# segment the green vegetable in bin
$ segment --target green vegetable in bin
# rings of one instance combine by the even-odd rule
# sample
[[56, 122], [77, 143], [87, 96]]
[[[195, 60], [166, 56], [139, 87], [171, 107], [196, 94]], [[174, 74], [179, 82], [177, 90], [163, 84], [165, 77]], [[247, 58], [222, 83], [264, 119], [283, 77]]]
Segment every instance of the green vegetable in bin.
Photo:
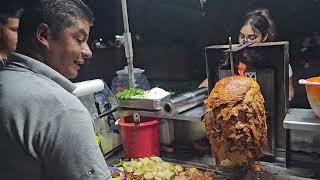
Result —
[[136, 87], [132, 87], [134, 88], [130, 88], [123, 91], [119, 92], [116, 94], [117, 98], [124, 100], [135, 98], [144, 98], [145, 92], [144, 94], [144, 90], [141, 89]]
[[117, 167], [122, 167], [124, 162], [126, 161], [121, 159], [120, 159], [119, 163], [113, 165], [113, 167], [119, 168]]

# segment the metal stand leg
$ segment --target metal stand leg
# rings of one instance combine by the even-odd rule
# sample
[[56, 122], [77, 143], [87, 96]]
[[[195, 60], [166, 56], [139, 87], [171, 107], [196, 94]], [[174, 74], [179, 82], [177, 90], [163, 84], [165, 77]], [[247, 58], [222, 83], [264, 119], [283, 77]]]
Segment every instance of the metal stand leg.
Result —
[[285, 134], [286, 138], [285, 143], [286, 143], [285, 150], [285, 159], [286, 157], [285, 162], [285, 167], [288, 168], [290, 159], [290, 129], [286, 129]]

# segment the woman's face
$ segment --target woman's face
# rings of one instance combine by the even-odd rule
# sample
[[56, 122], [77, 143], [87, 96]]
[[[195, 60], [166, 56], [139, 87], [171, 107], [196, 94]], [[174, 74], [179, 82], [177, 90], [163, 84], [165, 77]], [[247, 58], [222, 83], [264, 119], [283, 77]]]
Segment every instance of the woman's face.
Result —
[[242, 44], [250, 42], [254, 42], [252, 41], [259, 43], [266, 42], [264, 41], [268, 38], [267, 37], [263, 37], [262, 33], [258, 31], [254, 31], [251, 25], [249, 24], [244, 24], [240, 30], [239, 39], [239, 43]]

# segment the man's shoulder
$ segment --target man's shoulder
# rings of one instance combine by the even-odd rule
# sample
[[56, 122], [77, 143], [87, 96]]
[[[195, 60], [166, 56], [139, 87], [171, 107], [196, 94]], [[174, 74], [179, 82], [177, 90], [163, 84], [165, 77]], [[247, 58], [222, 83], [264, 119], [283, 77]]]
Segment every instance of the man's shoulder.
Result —
[[9, 100], [17, 102], [24, 104], [31, 104], [41, 106], [52, 106], [54, 107], [59, 105], [60, 107], [73, 106], [82, 106], [81, 102], [73, 95], [52, 80], [44, 76], [35, 73], [29, 72], [14, 72], [10, 73], [0, 73], [0, 75], [5, 75], [0, 78], [0, 90], [2, 94], [3, 98], [11, 99]]

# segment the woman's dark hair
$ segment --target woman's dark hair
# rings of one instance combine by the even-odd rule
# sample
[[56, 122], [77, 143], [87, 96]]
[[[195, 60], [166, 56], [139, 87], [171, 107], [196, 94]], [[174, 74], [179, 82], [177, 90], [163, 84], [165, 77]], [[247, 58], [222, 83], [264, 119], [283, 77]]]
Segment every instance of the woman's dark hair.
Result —
[[248, 24], [251, 25], [251, 26], [255, 32], [260, 32], [263, 36], [263, 37], [267, 36], [266, 42], [267, 41], [271, 41], [275, 40], [276, 33], [275, 32], [275, 26], [268, 9], [254, 9], [256, 10], [249, 11], [244, 22], [244, 24]]

